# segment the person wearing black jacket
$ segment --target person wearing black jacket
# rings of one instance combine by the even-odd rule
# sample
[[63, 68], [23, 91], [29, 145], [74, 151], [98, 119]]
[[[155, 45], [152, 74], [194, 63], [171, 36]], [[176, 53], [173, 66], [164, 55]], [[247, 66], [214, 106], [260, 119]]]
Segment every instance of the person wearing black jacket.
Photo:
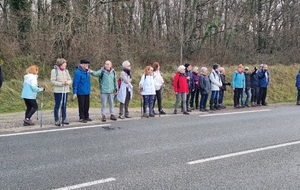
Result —
[[222, 87], [220, 87], [218, 102], [218, 107], [222, 109], [224, 109], [227, 107], [223, 105], [223, 101], [224, 93], [226, 90], [226, 85], [229, 85], [230, 87], [231, 83], [227, 81], [226, 82], [225, 69], [226, 68], [220, 67], [219, 69], [221, 81], [222, 81]]
[[257, 72], [258, 72], [258, 68], [256, 67], [254, 67], [254, 69], [250, 76], [250, 80], [251, 96], [251, 107], [255, 107], [257, 106], [257, 102], [259, 97], [259, 80]]
[[[250, 107], [248, 103], [249, 103], [249, 100], [251, 95], [250, 88], [251, 84], [251, 80], [250, 80], [251, 78], [249, 70], [249, 67], [245, 67], [244, 76], [245, 74], [245, 91], [246, 92], [242, 93], [241, 103], [243, 108], [244, 107]], [[244, 94], [246, 94], [246, 100], [244, 100]]]

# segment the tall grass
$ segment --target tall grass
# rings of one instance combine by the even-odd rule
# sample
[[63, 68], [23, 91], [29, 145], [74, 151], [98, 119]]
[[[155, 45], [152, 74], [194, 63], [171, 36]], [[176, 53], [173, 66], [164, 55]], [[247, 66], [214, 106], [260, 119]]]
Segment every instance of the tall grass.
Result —
[[[268, 103], [287, 103], [296, 101], [296, 97], [295, 78], [300, 67], [300, 64], [288, 65], [290, 66], [280, 65], [269, 66], [269, 70], [271, 74], [270, 80], [271, 80], [268, 91], [267, 100]], [[24, 101], [21, 98], [21, 93], [23, 84], [23, 80], [19, 79], [12, 79], [8, 81], [6, 79], [0, 91], [0, 113], [6, 113], [24, 111], [25, 107]], [[164, 70], [163, 75], [166, 85], [166, 86], [163, 92], [163, 108], [173, 108], [175, 97], [172, 83], [176, 68], [172, 67], [168, 67], [168, 70]], [[53, 109], [54, 105], [53, 90], [52, 86], [48, 78], [43, 79], [45, 80], [39, 79], [39, 86], [45, 86], [46, 90], [44, 93], [44, 109]], [[140, 107], [140, 98], [138, 94], [138, 85], [141, 75], [144, 72], [140, 69], [136, 70], [133, 69], [133, 78], [134, 94], [133, 99], [130, 104], [130, 107]], [[92, 87], [91, 92], [91, 107], [96, 107], [100, 108], [100, 96], [99, 83], [97, 77], [91, 77], [91, 83]], [[229, 106], [233, 105], [233, 91], [229, 86], [225, 92], [224, 103]], [[226, 79], [230, 82], [236, 67], [231, 66], [229, 67], [225, 67], [226, 71]], [[72, 92], [69, 95], [68, 107], [77, 107], [77, 101], [72, 101]], [[246, 65], [251, 69], [255, 66], [252, 65]], [[41, 97], [41, 94], [39, 93], [38, 101]], [[22, 76], [22, 72], [17, 75]], [[119, 72], [116, 73], [119, 77]], [[70, 72], [72, 77], [73, 73]]]

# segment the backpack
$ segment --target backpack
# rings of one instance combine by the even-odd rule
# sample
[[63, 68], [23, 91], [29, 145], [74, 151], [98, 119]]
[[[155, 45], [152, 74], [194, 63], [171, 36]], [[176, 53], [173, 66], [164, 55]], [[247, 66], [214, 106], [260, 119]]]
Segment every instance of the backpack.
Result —
[[[101, 74], [100, 74], [99, 78], [101, 81], [104, 74], [104, 68], [102, 68]], [[118, 85], [118, 89], [120, 89], [121, 83], [121, 79], [120, 77], [117, 81]], [[115, 79], [116, 74], [114, 69], [113, 71], [114, 77]]]

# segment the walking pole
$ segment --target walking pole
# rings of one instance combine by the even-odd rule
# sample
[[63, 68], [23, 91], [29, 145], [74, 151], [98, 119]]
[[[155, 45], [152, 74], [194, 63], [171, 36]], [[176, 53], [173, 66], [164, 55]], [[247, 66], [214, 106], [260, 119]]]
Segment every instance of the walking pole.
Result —
[[43, 106], [44, 96], [44, 92], [42, 91], [41, 105], [41, 108], [40, 115], [41, 113], [40, 118], [40, 127], [42, 127], [43, 123]]
[[59, 118], [60, 126], [64, 126], [63, 122], [62, 113], [63, 106], [64, 102], [65, 86], [66, 85], [63, 85], [62, 94], [60, 105], [59, 110], [60, 108], [59, 113]]

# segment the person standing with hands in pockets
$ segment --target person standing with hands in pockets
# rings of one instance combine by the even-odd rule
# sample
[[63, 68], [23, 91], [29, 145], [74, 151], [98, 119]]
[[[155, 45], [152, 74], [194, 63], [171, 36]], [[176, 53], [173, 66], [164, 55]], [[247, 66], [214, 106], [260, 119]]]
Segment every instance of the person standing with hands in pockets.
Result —
[[[72, 85], [72, 80], [68, 71], [66, 68], [67, 67], [67, 63], [65, 59], [61, 58], [60, 58], [56, 60], [56, 64], [52, 70], [51, 73], [51, 78], [50, 80], [54, 87], [54, 100], [55, 98], [54, 114], [55, 126], [59, 126], [62, 124], [69, 124], [66, 113], [66, 107], [68, 99], [68, 94], [70, 91], [70, 85]], [[59, 114], [61, 114], [62, 119], [60, 122], [59, 118]], [[59, 109], [61, 107], [62, 111], [63, 112], [59, 113]]]
[[76, 69], [74, 76], [73, 85], [73, 100], [77, 98], [78, 98], [79, 116], [79, 122], [86, 123], [88, 122], [86, 121], [93, 121], [91, 120], [93, 119], [89, 118], [90, 96], [90, 92], [91, 88], [89, 67], [90, 62], [86, 59], [82, 59], [81, 61], [80, 59], [80, 64]]

